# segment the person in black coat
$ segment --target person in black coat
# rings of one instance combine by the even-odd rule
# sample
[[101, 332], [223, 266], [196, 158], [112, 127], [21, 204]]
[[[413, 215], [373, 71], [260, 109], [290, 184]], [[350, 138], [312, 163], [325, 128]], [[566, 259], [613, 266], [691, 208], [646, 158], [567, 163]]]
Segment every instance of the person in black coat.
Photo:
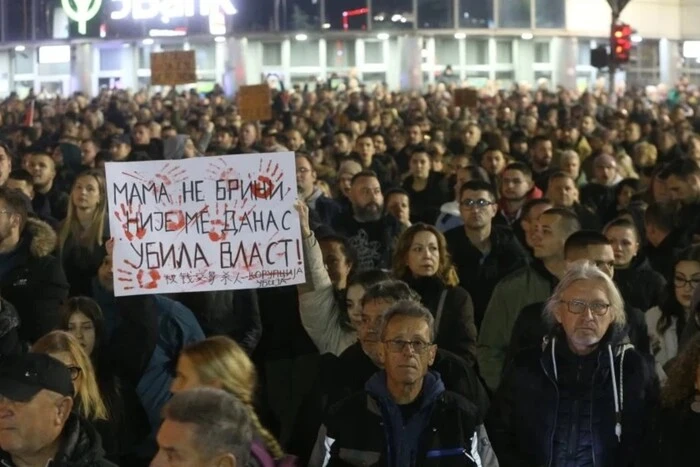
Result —
[[0, 298], [0, 357], [11, 355], [17, 355], [26, 351], [26, 345], [19, 339], [18, 330], [20, 323], [19, 317], [14, 307], [4, 299]]
[[439, 216], [441, 205], [449, 200], [449, 192], [447, 184], [442, 174], [431, 170], [431, 162], [430, 157], [425, 148], [412, 152], [410, 159], [410, 175], [404, 180], [402, 187], [408, 194], [410, 202], [411, 214], [411, 223], [424, 222], [428, 224], [434, 224]]
[[49, 225], [36, 219], [28, 218], [26, 205], [21, 193], [0, 187], [0, 257], [0, 295], [15, 307], [20, 318], [19, 336], [21, 340], [31, 343], [57, 327], [59, 317], [58, 310], [60, 305], [67, 296], [69, 287], [59, 260], [51, 255], [56, 247], [56, 235]]
[[547, 303], [545, 314], [549, 328], [548, 337], [542, 344], [519, 352], [508, 366], [493, 401], [485, 424], [501, 467], [552, 465], [593, 465], [629, 467], [638, 462], [654, 407], [658, 398], [658, 385], [653, 368], [648, 359], [627, 343], [624, 327], [625, 317], [622, 298], [611, 279], [594, 265], [587, 262], [579, 262], [567, 271]]
[[476, 361], [476, 346], [477, 332], [474, 320], [474, 307], [469, 293], [458, 285], [459, 281], [456, 271], [450, 260], [444, 236], [433, 226], [420, 223], [409, 227], [399, 239], [396, 250], [393, 265], [394, 276], [405, 282], [420, 295], [421, 301], [431, 312], [435, 318], [436, 337], [435, 342], [439, 348], [451, 351], [461, 357], [470, 365], [474, 365]]
[[[448, 230], [444, 235], [452, 262], [456, 266], [460, 285], [468, 291], [473, 300], [475, 323], [478, 329], [495, 286], [505, 276], [526, 265], [528, 255], [512, 231], [504, 226], [494, 225], [492, 221], [497, 212], [496, 198], [492, 186], [486, 182], [474, 180], [464, 184], [460, 190], [459, 202], [471, 205], [460, 205], [460, 210], [464, 225]], [[480, 200], [494, 204], [478, 206]]]
[[661, 406], [655, 418], [652, 431], [642, 463], [643, 467], [671, 466], [676, 467], [685, 467], [696, 466], [700, 457], [700, 394], [700, 336], [696, 336], [688, 344], [685, 350], [680, 353], [669, 369], [668, 378], [661, 392]]
[[662, 275], [652, 269], [650, 263], [639, 251], [640, 244], [639, 235], [634, 223], [627, 219], [622, 218], [611, 221], [605, 228], [603, 232], [612, 245], [615, 258], [615, 269], [614, 280], [620, 291], [626, 303], [645, 312], [651, 308], [659, 305], [665, 293], [666, 281]]

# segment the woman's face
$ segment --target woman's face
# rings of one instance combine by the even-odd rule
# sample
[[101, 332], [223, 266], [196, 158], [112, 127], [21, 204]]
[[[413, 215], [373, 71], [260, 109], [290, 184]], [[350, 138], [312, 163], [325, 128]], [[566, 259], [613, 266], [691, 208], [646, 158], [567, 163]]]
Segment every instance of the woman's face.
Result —
[[200, 380], [199, 375], [192, 360], [187, 356], [182, 353], [178, 359], [176, 370], [176, 375], [172, 382], [170, 390], [174, 394], [185, 390], [208, 386]]
[[82, 384], [82, 380], [83, 378], [82, 371], [70, 354], [70, 352], [65, 351], [61, 352], [57, 352], [49, 353], [50, 356], [62, 362], [70, 371], [71, 377], [73, 384], [75, 394], [79, 394]]
[[343, 245], [337, 241], [330, 240], [326, 241], [319, 241], [323, 256], [323, 260], [332, 283], [336, 289], [344, 289], [352, 265], [348, 261], [343, 249]]
[[629, 266], [633, 258], [638, 254], [639, 244], [634, 231], [625, 227], [611, 227], [604, 233], [612, 245], [615, 258], [615, 266], [623, 268]]
[[354, 327], [357, 328], [361, 322], [362, 304], [362, 299], [366, 290], [361, 285], [355, 284], [348, 287], [346, 293], [346, 308], [350, 319]]
[[427, 179], [429, 175], [431, 167], [431, 164], [429, 156], [426, 153], [418, 152], [412, 155], [410, 161], [410, 171], [414, 178], [421, 179]]
[[96, 209], [100, 202], [101, 195], [100, 194], [98, 181], [93, 176], [86, 176], [77, 178], [71, 193], [72, 201], [76, 208], [84, 210]]
[[96, 336], [94, 324], [91, 319], [81, 312], [76, 312], [71, 315], [68, 324], [68, 332], [72, 334], [79, 342], [88, 355], [92, 355], [95, 346]]
[[423, 231], [418, 233], [414, 236], [408, 252], [406, 262], [409, 269], [415, 277], [422, 277], [433, 276], [438, 272], [440, 263], [440, 257], [438, 241], [436, 237], [432, 232], [427, 231]]
[[625, 186], [621, 188], [621, 189], [618, 195], [617, 202], [619, 209], [624, 209], [628, 207], [630, 203], [632, 198], [635, 194], [635, 190], [629, 186]]
[[700, 263], [693, 261], [681, 261], [676, 264], [674, 274], [674, 284], [676, 297], [679, 303], [686, 309], [690, 307], [694, 290], [700, 282]]

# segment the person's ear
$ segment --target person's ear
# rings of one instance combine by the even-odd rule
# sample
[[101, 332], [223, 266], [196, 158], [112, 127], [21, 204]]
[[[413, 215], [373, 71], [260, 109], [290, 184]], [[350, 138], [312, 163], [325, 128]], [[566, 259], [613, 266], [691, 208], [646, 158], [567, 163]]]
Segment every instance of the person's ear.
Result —
[[553, 313], [557, 323], [561, 324], [562, 322], [561, 310], [561, 306], [558, 306], [558, 305], [554, 307], [554, 309]]
[[68, 419], [74, 404], [72, 397], [62, 397], [56, 402], [57, 414], [57, 422], [60, 422], [60, 424], [64, 424]]
[[428, 365], [432, 366], [436, 357], [437, 345], [434, 344], [430, 346], [429, 350], [429, 354]]
[[237, 460], [234, 454], [229, 453], [219, 457], [214, 464], [217, 467], [236, 467], [238, 464]]

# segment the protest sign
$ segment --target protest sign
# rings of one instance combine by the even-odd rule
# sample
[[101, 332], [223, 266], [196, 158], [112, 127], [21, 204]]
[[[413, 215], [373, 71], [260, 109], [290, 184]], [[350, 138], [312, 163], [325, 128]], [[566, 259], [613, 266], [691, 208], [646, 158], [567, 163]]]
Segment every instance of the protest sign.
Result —
[[117, 296], [129, 295], [273, 287], [300, 283], [305, 281], [301, 237], [298, 214], [293, 206], [297, 193], [294, 153], [253, 154], [161, 161], [106, 163], [107, 190], [110, 227], [115, 243], [113, 256], [114, 290]]
[[170, 85], [188, 84], [197, 83], [195, 51], [170, 51], [166, 52], [151, 53], [151, 85]]
[[272, 119], [271, 100], [271, 91], [269, 85], [266, 83], [258, 85], [240, 86], [238, 95], [239, 113], [242, 119], [252, 121], [258, 120], [263, 121]]
[[462, 88], [454, 90], [454, 101], [455, 105], [461, 108], [468, 108], [472, 109], [477, 107], [478, 101], [478, 93], [476, 89], [468, 88]]

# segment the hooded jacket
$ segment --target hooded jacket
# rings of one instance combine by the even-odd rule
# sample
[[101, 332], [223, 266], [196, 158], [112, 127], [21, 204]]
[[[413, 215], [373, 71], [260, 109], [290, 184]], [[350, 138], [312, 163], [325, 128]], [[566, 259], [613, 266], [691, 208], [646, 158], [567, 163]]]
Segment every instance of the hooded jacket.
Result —
[[[46, 467], [117, 467], [105, 459], [99, 435], [89, 422], [72, 413], [68, 419], [61, 434], [61, 441], [55, 457], [48, 463]], [[15, 467], [10, 454], [0, 449], [0, 467]]]
[[624, 341], [624, 332], [618, 328], [611, 327], [596, 351], [586, 356], [575, 356], [569, 349], [564, 335], [560, 332], [545, 342], [543, 346], [529, 349], [518, 354], [505, 373], [501, 384], [492, 402], [486, 425], [501, 465], [505, 467], [574, 466], [613, 467], [631, 467], [637, 461], [658, 395], [658, 384], [651, 366], [645, 358]]
[[51, 254], [56, 249], [56, 234], [49, 225], [36, 219], [29, 218], [15, 250], [0, 256], [0, 295], [15, 307], [20, 318], [19, 337], [23, 340], [31, 343], [57, 327], [59, 323], [58, 311], [61, 304], [68, 295], [69, 285], [59, 260]]
[[535, 260], [532, 264], [516, 271], [502, 279], [494, 288], [481, 325], [477, 353], [480, 372], [490, 390], [495, 390], [498, 386], [509, 346], [513, 328], [520, 312], [525, 307], [533, 303], [542, 302], [549, 298], [558, 280], [545, 267], [541, 261]]
[[330, 446], [328, 466], [374, 465], [398, 467], [429, 466], [498, 466], [474, 405], [458, 395], [445, 390], [439, 374], [432, 372], [427, 373], [423, 382], [423, 388], [410, 415], [394, 402], [386, 386], [386, 372], [380, 371], [371, 377], [365, 386], [365, 392], [358, 393], [334, 406], [327, 417], [325, 445]]

